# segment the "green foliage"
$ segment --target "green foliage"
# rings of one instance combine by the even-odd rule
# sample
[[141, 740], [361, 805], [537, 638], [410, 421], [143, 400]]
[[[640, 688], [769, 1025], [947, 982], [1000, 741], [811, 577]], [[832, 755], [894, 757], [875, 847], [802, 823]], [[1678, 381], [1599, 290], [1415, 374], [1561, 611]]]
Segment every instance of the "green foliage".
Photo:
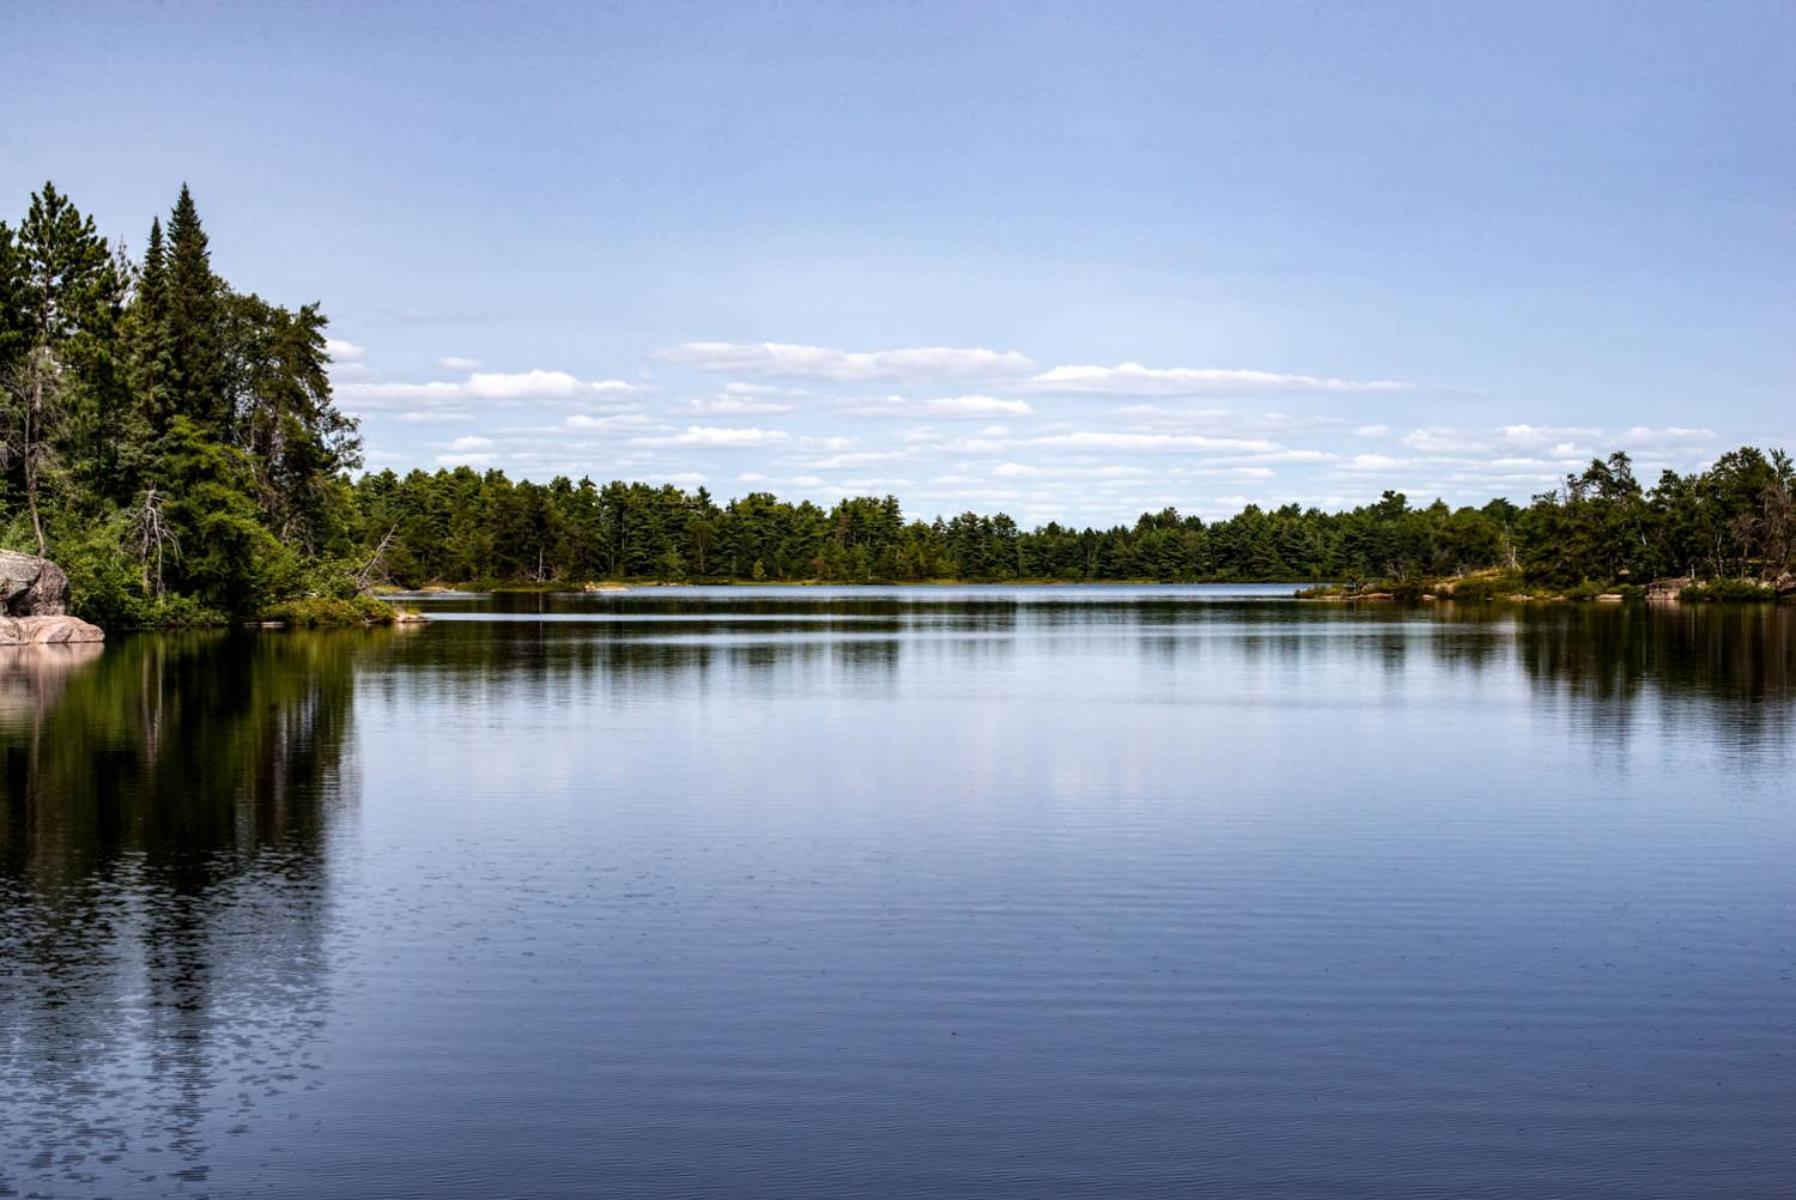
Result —
[[116, 518], [58, 538], [58, 562], [70, 579], [70, 606], [72, 613], [105, 628], [140, 627], [148, 624], [148, 601], [144, 593], [140, 568], [123, 547], [122, 523]]
[[1774, 602], [1777, 598], [1775, 587], [1752, 580], [1733, 578], [1718, 578], [1702, 583], [1693, 584], [1682, 589], [1679, 600], [1693, 602]]
[[392, 624], [397, 612], [390, 604], [370, 596], [359, 595], [348, 598], [314, 597], [285, 600], [269, 605], [258, 614], [261, 620], [280, 623], [294, 627], [344, 627], [369, 624]]
[[160, 478], [171, 498], [167, 512], [182, 551], [174, 570], [175, 590], [196, 596], [202, 603], [233, 613], [251, 612], [274, 597], [289, 593], [298, 582], [302, 566], [293, 550], [280, 542], [265, 524], [251, 492], [250, 465], [243, 451], [206, 437], [200, 427], [184, 415], [175, 416], [163, 441]]
[[167, 223], [154, 221], [142, 263], [127, 261], [52, 184], [44, 185], [16, 229], [0, 222], [0, 386], [0, 524], [13, 544], [58, 558], [69, 575], [76, 611], [111, 627], [212, 624], [288, 597], [321, 594], [348, 600], [355, 590], [347, 560], [361, 540], [345, 472], [360, 464], [356, 425], [331, 402], [322, 312], [314, 305], [291, 310], [234, 291], [212, 271], [209, 241], [190, 193], [184, 186]]
[[1518, 571], [1497, 571], [1477, 574], [1454, 582], [1449, 593], [1455, 602], [1475, 603], [1487, 602], [1527, 592], [1526, 582]]
[[[608, 578], [871, 582], [933, 580], [1377, 580], [1377, 590], [1415, 597], [1450, 579], [1455, 600], [1474, 602], [1529, 592], [1600, 594], [1616, 590], [1615, 581], [1648, 580], [1678, 557], [1668, 512], [1678, 511], [1668, 498], [1677, 488], [1710, 488], [1704, 475], [1641, 492], [1623, 455], [1615, 455], [1525, 511], [1499, 499], [1478, 508], [1412, 507], [1402, 494], [1387, 493], [1374, 504], [1335, 514], [1289, 505], [1272, 511], [1254, 507], [1212, 524], [1169, 509], [1141, 516], [1132, 526], [1078, 530], [1052, 523], [1025, 532], [1004, 514], [906, 522], [896, 497], [844, 499], [828, 510], [755, 492], [719, 507], [703, 489], [691, 494], [670, 486], [557, 478], [546, 485], [468, 469], [367, 474], [354, 485], [349, 499], [368, 551], [385, 538], [384, 567], [392, 580], [412, 587], [435, 581], [543, 586]], [[1725, 532], [1736, 548], [1722, 560], [1772, 566], [1790, 551], [1774, 516], [1783, 495], [1775, 470], [1752, 486], [1734, 487]], [[1742, 462], [1783, 463], [1782, 455], [1742, 451]]]

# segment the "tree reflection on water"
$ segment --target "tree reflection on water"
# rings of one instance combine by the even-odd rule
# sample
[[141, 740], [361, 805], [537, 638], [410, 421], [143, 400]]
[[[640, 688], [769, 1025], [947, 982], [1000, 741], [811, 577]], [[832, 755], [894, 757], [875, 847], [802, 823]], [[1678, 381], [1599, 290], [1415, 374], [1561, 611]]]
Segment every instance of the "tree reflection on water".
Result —
[[6, 1096], [0, 1158], [28, 1174], [0, 1185], [90, 1189], [120, 1182], [113, 1164], [161, 1162], [177, 1182], [203, 1180], [210, 1136], [242, 1129], [260, 1102], [307, 1083], [310, 1042], [325, 1016], [327, 972], [325, 834], [333, 813], [356, 795], [343, 755], [350, 723], [353, 641], [305, 635], [265, 639], [191, 635], [132, 638], [106, 648], [25, 647], [0, 656], [0, 971], [0, 1092]]

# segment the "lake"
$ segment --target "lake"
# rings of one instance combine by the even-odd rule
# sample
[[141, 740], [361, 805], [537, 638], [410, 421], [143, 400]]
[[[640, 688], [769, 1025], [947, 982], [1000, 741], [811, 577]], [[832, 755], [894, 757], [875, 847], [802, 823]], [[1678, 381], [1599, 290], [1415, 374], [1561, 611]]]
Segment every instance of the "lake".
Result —
[[0, 1195], [88, 1197], [1081, 1196], [1788, 1196], [1796, 1182], [1796, 608], [1362, 608], [1294, 603], [1286, 588], [654, 589], [595, 596], [432, 597], [428, 626], [374, 631], [118, 637], [97, 653], [31, 651], [0, 661]]

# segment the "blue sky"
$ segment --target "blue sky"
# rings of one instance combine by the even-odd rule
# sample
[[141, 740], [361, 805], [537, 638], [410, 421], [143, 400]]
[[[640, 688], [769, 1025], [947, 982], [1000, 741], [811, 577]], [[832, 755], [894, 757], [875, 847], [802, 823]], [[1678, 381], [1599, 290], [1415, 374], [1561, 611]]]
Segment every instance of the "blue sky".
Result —
[[109, 5], [9, 5], [1, 48], [0, 206], [14, 216], [47, 177], [135, 247], [185, 179], [194, 188], [224, 276], [281, 303], [322, 300], [332, 317], [339, 399], [362, 418], [370, 466], [496, 465], [514, 475], [627, 477], [814, 498], [893, 490], [917, 516], [968, 509], [1108, 522], [1169, 504], [1209, 516], [1253, 503], [1357, 504], [1392, 486], [1421, 499], [1527, 498], [1594, 453], [1625, 446], [1647, 472], [1697, 466], [1732, 444], [1796, 444], [1796, 6], [1770, 4], [1171, 4]]

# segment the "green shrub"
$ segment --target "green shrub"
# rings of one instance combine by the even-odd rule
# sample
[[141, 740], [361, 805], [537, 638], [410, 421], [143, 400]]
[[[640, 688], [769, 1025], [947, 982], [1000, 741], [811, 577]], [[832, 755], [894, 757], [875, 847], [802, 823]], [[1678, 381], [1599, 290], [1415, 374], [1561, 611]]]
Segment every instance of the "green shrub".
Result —
[[58, 548], [58, 565], [62, 567], [70, 582], [70, 612], [106, 629], [139, 628], [148, 624], [150, 602], [144, 594], [141, 568], [122, 548], [115, 522], [96, 526], [67, 537]]
[[1776, 599], [1775, 587], [1747, 579], [1717, 579], [1684, 587], [1678, 596], [1681, 601], [1698, 602], [1770, 602]]
[[373, 597], [357, 596], [347, 599], [325, 596], [314, 596], [282, 601], [264, 608], [259, 615], [261, 620], [281, 623], [289, 626], [302, 628], [343, 627], [392, 622], [395, 614], [391, 606]]
[[1529, 591], [1520, 574], [1515, 572], [1505, 572], [1497, 574], [1484, 574], [1468, 577], [1455, 583], [1450, 594], [1455, 601], [1470, 602], [1485, 602]]
[[192, 596], [169, 594], [158, 599], [146, 602], [141, 606], [137, 620], [129, 627], [158, 630], [216, 628], [228, 624], [228, 618], [222, 612], [208, 607]]

